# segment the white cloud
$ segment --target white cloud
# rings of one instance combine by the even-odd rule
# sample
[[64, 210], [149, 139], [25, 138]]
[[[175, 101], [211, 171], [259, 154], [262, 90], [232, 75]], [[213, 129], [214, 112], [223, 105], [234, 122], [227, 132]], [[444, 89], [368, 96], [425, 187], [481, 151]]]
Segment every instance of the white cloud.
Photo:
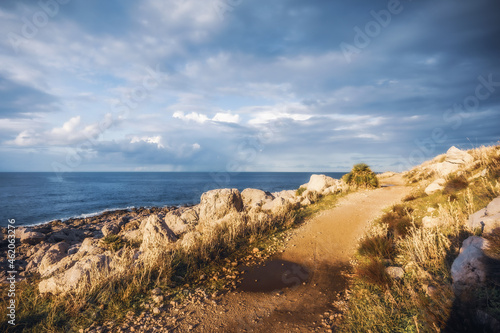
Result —
[[214, 121], [228, 123], [238, 123], [240, 118], [239, 115], [235, 114], [234, 115], [229, 112], [225, 113], [218, 113], [211, 119]]
[[207, 115], [195, 112], [190, 112], [192, 113], [186, 114], [181, 111], [175, 111], [172, 117], [178, 119], [186, 121], [193, 121], [202, 124], [210, 120], [215, 122], [230, 123], [239, 123], [239, 115], [235, 114], [231, 114], [230, 112], [218, 113], [212, 118], [209, 118]]
[[120, 121], [120, 118], [113, 118], [113, 115], [108, 113], [101, 121], [84, 126], [81, 122], [81, 116], [76, 116], [71, 118], [60, 127], [57, 127], [47, 131], [30, 129], [21, 131], [14, 140], [8, 141], [5, 143], [20, 146], [34, 146], [38, 145], [57, 146], [64, 146], [78, 144], [87, 141], [92, 142], [95, 140], [108, 129]]
[[156, 145], [158, 149], [164, 149], [165, 147], [162, 143], [162, 137], [160, 136], [157, 136], [153, 137], [140, 137], [142, 138], [137, 137], [133, 137], [130, 142], [131, 144], [140, 142], [144, 142], [150, 144], [154, 144]]

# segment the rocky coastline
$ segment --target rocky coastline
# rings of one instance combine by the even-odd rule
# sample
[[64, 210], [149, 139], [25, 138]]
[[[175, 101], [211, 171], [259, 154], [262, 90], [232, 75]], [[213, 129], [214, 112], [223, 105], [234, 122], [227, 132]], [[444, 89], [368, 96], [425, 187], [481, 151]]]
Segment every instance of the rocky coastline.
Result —
[[[345, 191], [349, 188], [343, 181], [322, 175], [312, 175], [309, 182], [301, 186], [299, 191], [291, 190], [271, 193], [256, 189], [246, 189], [241, 192], [236, 189], [217, 189], [203, 193], [198, 204], [193, 206], [140, 208], [110, 211], [91, 217], [55, 221], [30, 227], [20, 227], [16, 229], [16, 268], [19, 272], [18, 279], [22, 280], [34, 276], [40, 278], [38, 289], [41, 294], [59, 295], [74, 291], [86, 283], [92, 270], [96, 269], [111, 275], [125, 254], [124, 245], [133, 250], [133, 258], [137, 263], [145, 262], [160, 247], [173, 251], [180, 248], [186, 251], [215, 228], [222, 225], [256, 227], [260, 224], [281, 218], [294, 209], [305, 207], [318, 200], [321, 196]], [[7, 228], [2, 228], [0, 235], [0, 249], [7, 251]], [[0, 281], [5, 281], [8, 263], [6, 258], [0, 262]]]

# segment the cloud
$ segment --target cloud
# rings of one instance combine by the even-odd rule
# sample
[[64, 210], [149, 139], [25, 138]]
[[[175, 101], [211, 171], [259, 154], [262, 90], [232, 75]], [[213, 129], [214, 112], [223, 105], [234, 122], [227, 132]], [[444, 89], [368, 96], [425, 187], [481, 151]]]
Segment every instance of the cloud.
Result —
[[208, 121], [216, 122], [221, 123], [235, 123], [235, 124], [239, 122], [240, 116], [236, 114], [232, 114], [229, 112], [220, 112], [216, 113], [214, 117], [210, 118], [204, 114], [193, 112], [188, 114], [184, 114], [184, 112], [178, 111], [173, 114], [172, 118], [180, 119], [186, 121], [193, 121], [202, 124]]
[[108, 113], [101, 121], [87, 125], [82, 124], [80, 115], [73, 117], [66, 122], [60, 127], [52, 128], [51, 130], [41, 131], [37, 131], [33, 129], [24, 130], [18, 134], [14, 140], [7, 141], [5, 144], [24, 147], [35, 146], [63, 146], [79, 144], [85, 142], [93, 142], [108, 129], [118, 123], [121, 119], [113, 118], [113, 115]]

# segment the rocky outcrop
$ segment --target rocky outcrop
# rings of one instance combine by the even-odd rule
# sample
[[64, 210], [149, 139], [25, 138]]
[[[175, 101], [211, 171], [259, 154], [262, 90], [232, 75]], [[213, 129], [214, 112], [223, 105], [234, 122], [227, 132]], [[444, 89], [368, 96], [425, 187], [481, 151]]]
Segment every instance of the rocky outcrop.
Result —
[[468, 153], [459, 149], [453, 146], [446, 152], [444, 162], [438, 163], [434, 166], [435, 170], [440, 176], [445, 177], [452, 173], [457, 171], [464, 165], [473, 161], [473, 157]]
[[339, 181], [330, 177], [324, 175], [320, 175], [312, 174], [309, 181], [306, 185], [307, 190], [316, 192], [321, 194], [326, 189], [333, 186], [337, 186], [337, 185]]
[[151, 215], [141, 226], [141, 230], [143, 235], [143, 239], [140, 248], [140, 252], [146, 253], [158, 250], [160, 248], [165, 248], [169, 244], [175, 242], [177, 238], [174, 233], [167, 225], [158, 215]]
[[43, 276], [48, 275], [51, 270], [52, 266], [58, 263], [62, 259], [66, 256], [69, 245], [65, 242], [61, 242], [51, 246], [43, 257], [38, 267], [39, 273]]
[[63, 294], [75, 290], [89, 282], [91, 278], [94, 278], [100, 274], [104, 274], [109, 267], [110, 258], [108, 256], [100, 254], [102, 255], [95, 255], [87, 256], [77, 261], [72, 261], [68, 263], [65, 271], [61, 273], [44, 280], [39, 283], [39, 292], [43, 294], [47, 293], [56, 294]]
[[453, 288], [456, 295], [459, 296], [472, 290], [475, 290], [485, 282], [486, 276], [485, 255], [483, 251], [485, 248], [485, 239], [477, 236], [471, 236], [464, 241], [459, 255], [454, 261], [451, 268], [451, 273], [453, 281]]
[[437, 179], [432, 183], [426, 187], [425, 192], [427, 195], [431, 195], [438, 192], [443, 190], [444, 189], [444, 185], [446, 182], [446, 180], [442, 178], [438, 178], [440, 179]]
[[33, 231], [31, 229], [27, 228], [19, 228], [17, 231], [17, 235], [22, 243], [31, 245], [35, 245], [39, 243], [45, 239], [45, 235], [39, 232]]
[[199, 207], [200, 207], [199, 218], [201, 224], [210, 224], [232, 213], [237, 213], [243, 211], [243, 201], [240, 192], [236, 189], [217, 189], [206, 192], [202, 194]]
[[487, 207], [469, 216], [467, 224], [469, 228], [474, 229], [478, 228], [482, 228], [484, 233], [488, 233], [500, 226], [500, 196], [489, 203]]
[[179, 237], [189, 231], [194, 225], [198, 223], [199, 219], [199, 207], [198, 206], [194, 207], [185, 207], [170, 211], [166, 215], [164, 219], [167, 226], [174, 232], [177, 237]]
[[250, 208], [255, 208], [260, 207], [267, 203], [271, 202], [275, 198], [271, 193], [267, 192], [257, 189], [247, 188], [241, 192], [241, 194], [244, 206]]

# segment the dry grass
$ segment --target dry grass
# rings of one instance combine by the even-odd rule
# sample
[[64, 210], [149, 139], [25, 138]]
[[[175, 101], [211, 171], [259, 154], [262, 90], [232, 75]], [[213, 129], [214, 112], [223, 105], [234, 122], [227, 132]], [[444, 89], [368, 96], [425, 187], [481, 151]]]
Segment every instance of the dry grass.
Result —
[[[348, 332], [440, 332], [450, 325], [449, 320], [462, 320], [463, 315], [456, 315], [450, 273], [451, 264], [458, 254], [462, 241], [474, 232], [465, 228], [465, 223], [471, 213], [485, 207], [487, 203], [500, 194], [500, 184], [498, 180], [500, 167], [500, 147], [479, 147], [469, 152], [475, 160], [458, 173], [449, 178], [444, 193], [438, 193], [430, 196], [418, 195], [423, 191], [419, 190], [404, 199], [404, 205], [395, 206], [379, 220], [375, 222], [375, 226], [385, 225], [389, 232], [370, 234], [359, 242], [357, 265], [351, 284], [351, 296], [347, 313], [340, 331]], [[500, 316], [500, 286], [493, 281], [500, 281], [500, 229], [485, 236], [490, 243], [487, 253], [496, 264], [490, 264], [489, 274], [491, 283], [477, 293], [474, 305], [493, 316]], [[405, 277], [399, 282], [385, 283], [381, 272], [383, 260], [388, 258], [387, 248], [391, 242], [394, 246], [395, 264], [405, 269]], [[420, 189], [424, 188], [434, 174], [429, 170], [430, 162], [423, 166], [415, 168], [406, 174], [410, 183], [416, 183]], [[439, 219], [439, 224], [432, 228], [423, 228], [419, 222], [428, 212], [429, 206], [434, 208], [433, 216]], [[469, 330], [473, 327], [458, 324], [459, 331]], [[441, 161], [443, 157], [438, 157], [432, 163]]]

